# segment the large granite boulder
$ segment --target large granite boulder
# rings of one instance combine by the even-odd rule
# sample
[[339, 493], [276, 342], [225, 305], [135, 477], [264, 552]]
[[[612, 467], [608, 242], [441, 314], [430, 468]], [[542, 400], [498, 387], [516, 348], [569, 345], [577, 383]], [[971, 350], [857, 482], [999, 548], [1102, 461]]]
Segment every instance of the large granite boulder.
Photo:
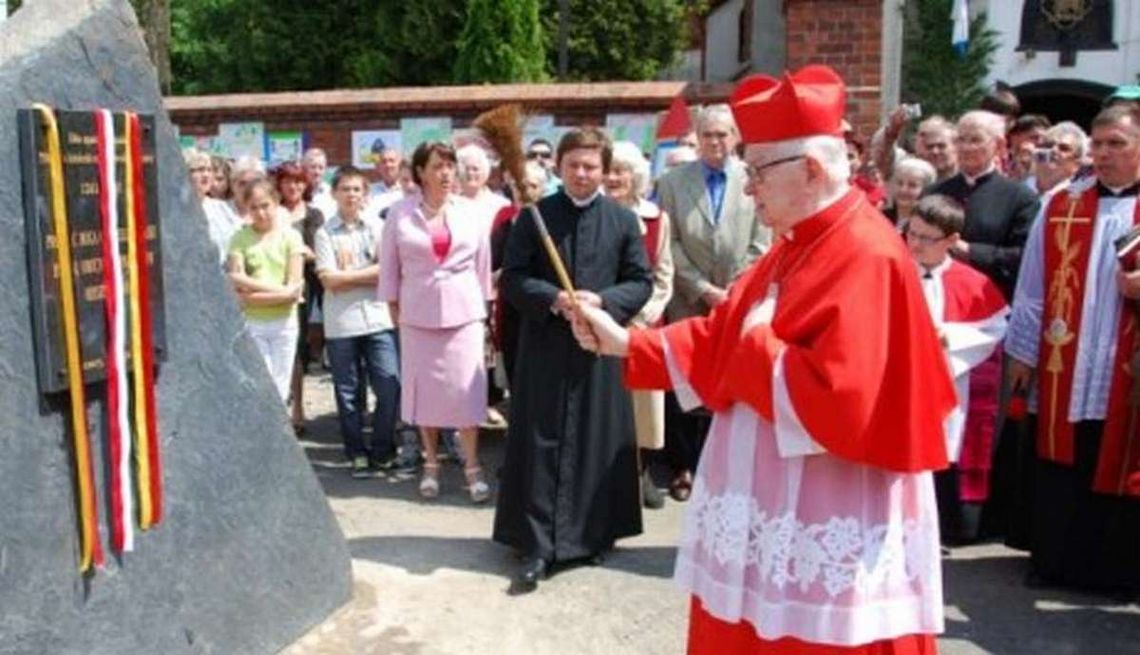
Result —
[[[268, 653], [281, 649], [344, 602], [351, 591], [350, 559], [343, 537], [304, 455], [288, 429], [287, 420], [221, 273], [196, 203], [134, 14], [126, 0], [26, 0], [25, 6], [0, 27], [0, 571], [0, 653]], [[159, 180], [168, 354], [156, 384], [165, 474], [166, 516], [160, 527], [136, 537], [136, 551], [119, 560], [109, 555], [107, 568], [88, 578], [77, 572], [77, 516], [66, 412], [42, 409], [37, 392], [28, 291], [16, 111], [38, 101], [64, 109], [131, 109], [157, 115]], [[105, 449], [101, 429], [94, 429], [101, 535], [107, 548], [107, 510], [102, 460]], [[90, 426], [102, 425], [102, 399], [91, 397], [88, 409]]]

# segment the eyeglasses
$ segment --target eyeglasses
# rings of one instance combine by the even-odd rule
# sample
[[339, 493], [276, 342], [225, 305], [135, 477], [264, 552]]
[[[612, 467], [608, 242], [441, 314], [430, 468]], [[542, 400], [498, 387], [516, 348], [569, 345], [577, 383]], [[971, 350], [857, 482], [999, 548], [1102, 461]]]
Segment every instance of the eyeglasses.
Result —
[[1075, 152], [1076, 148], [1074, 144], [1061, 141], [1053, 141], [1043, 140], [1037, 144], [1037, 149], [1054, 150], [1062, 154], [1071, 154]]
[[732, 134], [731, 132], [710, 130], [711, 131], [705, 131], [700, 133], [700, 138], [704, 140], [724, 140], [729, 138]]
[[527, 152], [526, 157], [528, 160], [545, 159], [549, 159], [552, 157], [552, 153], [548, 151], [532, 151]]
[[805, 155], [796, 155], [777, 159], [763, 164], [748, 164], [746, 167], [746, 173], [749, 179], [753, 181], [761, 181], [763, 176], [764, 171], [775, 166], [805, 158]]
[[910, 240], [926, 245], [930, 245], [938, 242], [946, 238], [943, 234], [937, 236], [920, 234], [908, 228], [905, 231], [905, 235], [909, 241]]

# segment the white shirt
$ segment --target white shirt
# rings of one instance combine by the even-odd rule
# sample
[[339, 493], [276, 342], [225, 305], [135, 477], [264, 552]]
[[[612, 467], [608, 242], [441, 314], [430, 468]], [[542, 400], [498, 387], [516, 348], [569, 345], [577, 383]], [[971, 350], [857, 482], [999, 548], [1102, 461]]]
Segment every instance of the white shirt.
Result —
[[335, 200], [332, 196], [331, 189], [328, 183], [321, 181], [314, 189], [310, 205], [321, 211], [326, 220], [329, 219], [337, 213], [337, 204]]

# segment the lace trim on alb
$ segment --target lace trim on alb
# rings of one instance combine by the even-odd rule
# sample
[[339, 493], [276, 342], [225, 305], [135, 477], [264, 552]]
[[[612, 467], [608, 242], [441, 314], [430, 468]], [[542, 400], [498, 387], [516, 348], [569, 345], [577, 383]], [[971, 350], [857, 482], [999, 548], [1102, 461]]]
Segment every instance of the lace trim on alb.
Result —
[[744, 493], [727, 493], [714, 496], [694, 493], [687, 527], [683, 537], [685, 545], [698, 549], [721, 565], [755, 567], [763, 581], [781, 589], [792, 584], [805, 594], [818, 585], [832, 598], [849, 591], [872, 593], [891, 576], [903, 575], [908, 583], [929, 572], [929, 554], [939, 552], [929, 541], [937, 538], [937, 527], [910, 519], [894, 524], [864, 525], [853, 516], [835, 516], [822, 523], [803, 523], [790, 512], [777, 516], [759, 510], [756, 501]]

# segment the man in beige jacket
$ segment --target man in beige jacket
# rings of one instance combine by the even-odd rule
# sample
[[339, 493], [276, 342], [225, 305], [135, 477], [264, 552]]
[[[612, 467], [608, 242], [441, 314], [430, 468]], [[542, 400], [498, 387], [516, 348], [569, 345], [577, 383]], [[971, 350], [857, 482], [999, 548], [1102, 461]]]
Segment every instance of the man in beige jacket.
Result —
[[[660, 178], [657, 185], [657, 202], [671, 218], [671, 249], [675, 268], [673, 296], [665, 312], [669, 322], [706, 313], [726, 299], [728, 287], [739, 274], [767, 250], [771, 234], [756, 218], [754, 200], [743, 192], [746, 182], [745, 166], [734, 154], [740, 136], [728, 105], [712, 105], [702, 110], [697, 121], [699, 160], [673, 169]], [[666, 454], [674, 473], [669, 492], [678, 502], [688, 498], [692, 477], [707, 428], [707, 415], [683, 413], [670, 393], [666, 400]]]

